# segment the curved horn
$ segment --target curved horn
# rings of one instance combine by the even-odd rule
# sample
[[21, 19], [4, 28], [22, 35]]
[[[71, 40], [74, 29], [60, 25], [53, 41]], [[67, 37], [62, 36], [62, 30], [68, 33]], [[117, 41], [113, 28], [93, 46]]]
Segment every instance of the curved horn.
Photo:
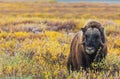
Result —
[[102, 47], [103, 45], [104, 47], [104, 42], [103, 44], [102, 40], [99, 40], [99, 41]]
[[79, 44], [84, 44], [86, 42], [84, 41]]

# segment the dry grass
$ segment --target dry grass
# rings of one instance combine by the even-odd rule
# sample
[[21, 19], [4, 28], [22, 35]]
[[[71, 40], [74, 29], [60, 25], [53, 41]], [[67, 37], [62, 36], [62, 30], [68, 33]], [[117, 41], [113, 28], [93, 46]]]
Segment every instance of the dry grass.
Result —
[[1, 7], [0, 5], [0, 13], [6, 15], [17, 16], [21, 16], [19, 15], [26, 17], [41, 17], [45, 18], [49, 17], [53, 18], [57, 17], [62, 18], [83, 18], [81, 17], [88, 18], [92, 18], [96, 17], [101, 18], [111, 18], [116, 19], [114, 18], [120, 19], [120, 5], [118, 4], [105, 4], [95, 3], [97, 4], [89, 3], [37, 3], [37, 2], [35, 3], [31, 2], [33, 3], [28, 2], [30, 3], [6, 3], [2, 2], [1, 4], [0, 2]]

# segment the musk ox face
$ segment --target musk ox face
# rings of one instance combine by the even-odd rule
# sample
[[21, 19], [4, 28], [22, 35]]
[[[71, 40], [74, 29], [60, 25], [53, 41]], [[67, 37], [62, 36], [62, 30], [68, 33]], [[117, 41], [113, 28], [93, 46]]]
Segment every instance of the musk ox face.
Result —
[[92, 54], [98, 51], [98, 50], [101, 46], [102, 45], [101, 34], [99, 30], [100, 29], [94, 28], [88, 28], [88, 29], [84, 31], [84, 46], [86, 53], [91, 54]]

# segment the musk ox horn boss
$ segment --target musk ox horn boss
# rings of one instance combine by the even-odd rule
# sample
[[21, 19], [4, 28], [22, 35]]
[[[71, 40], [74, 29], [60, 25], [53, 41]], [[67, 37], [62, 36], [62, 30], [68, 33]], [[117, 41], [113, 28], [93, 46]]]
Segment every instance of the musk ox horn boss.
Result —
[[70, 74], [70, 70], [75, 71], [79, 71], [80, 69], [81, 68], [85, 70], [88, 68], [91, 68], [91, 63], [94, 62], [98, 62], [102, 60], [102, 59], [106, 57], [107, 53], [106, 37], [103, 26], [99, 22], [91, 20], [92, 21], [88, 21], [84, 26], [74, 37], [71, 43], [69, 56], [68, 59], [67, 64], [67, 68], [69, 71]]

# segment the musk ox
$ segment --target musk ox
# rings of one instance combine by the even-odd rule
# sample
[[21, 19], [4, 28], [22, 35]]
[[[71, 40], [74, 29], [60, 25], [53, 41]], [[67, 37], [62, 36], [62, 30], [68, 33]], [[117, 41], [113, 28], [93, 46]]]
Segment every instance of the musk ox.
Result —
[[74, 37], [71, 43], [69, 56], [68, 59], [67, 63], [67, 67], [69, 71], [70, 74], [70, 70], [75, 71], [79, 71], [80, 69], [81, 68], [85, 70], [88, 68], [91, 68], [91, 63], [95, 62], [99, 62], [100, 61], [104, 58], [106, 57], [107, 53], [106, 37], [103, 26], [99, 22], [91, 20], [92, 21], [88, 21], [84, 26]]

